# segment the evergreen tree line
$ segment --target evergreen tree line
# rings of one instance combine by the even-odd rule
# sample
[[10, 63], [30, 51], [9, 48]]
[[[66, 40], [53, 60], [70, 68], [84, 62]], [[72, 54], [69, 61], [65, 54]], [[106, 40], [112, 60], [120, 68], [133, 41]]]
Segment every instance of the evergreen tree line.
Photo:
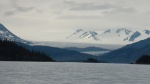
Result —
[[150, 64], [150, 55], [144, 55], [140, 57], [136, 62], [136, 64]]
[[43, 53], [35, 51], [30, 51], [23, 47], [18, 45], [14, 42], [6, 40], [0, 40], [0, 61], [54, 61], [52, 58]]

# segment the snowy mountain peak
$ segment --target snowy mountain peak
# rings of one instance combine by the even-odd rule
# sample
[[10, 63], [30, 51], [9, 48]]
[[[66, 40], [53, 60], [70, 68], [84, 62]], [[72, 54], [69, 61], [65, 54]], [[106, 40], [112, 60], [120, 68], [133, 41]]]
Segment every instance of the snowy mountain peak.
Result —
[[139, 37], [140, 35], [141, 37], [141, 33], [138, 31], [137, 31], [133, 34], [132, 34], [129, 40], [130, 41], [135, 41], [135, 39]]
[[106, 43], [109, 44], [128, 44], [142, 40], [147, 38], [150, 37], [150, 30], [146, 30], [142, 31], [138, 30], [132, 30], [125, 28], [118, 28], [116, 29], [106, 29], [108, 30], [98, 32], [97, 30], [97, 32], [93, 31], [88, 31], [80, 29], [79, 29], [74, 33], [68, 37], [66, 38], [71, 40], [72, 38], [72, 41], [77, 42], [76, 40], [78, 40], [78, 42], [87, 43], [98, 43], [96, 42], [104, 44]]
[[87, 31], [83, 33], [80, 37], [82, 38], [86, 38], [93, 39], [97, 41], [100, 39], [95, 36], [99, 33], [97, 33], [93, 31]]
[[84, 31], [83, 29], [78, 29], [76, 32], [78, 33]]
[[150, 35], [150, 30], [144, 30], [145, 34], [146, 34]]
[[117, 28], [116, 33], [119, 33], [123, 32], [128, 35], [132, 32], [134, 32], [128, 29], [122, 28], [119, 29], [118, 30]]
[[1, 24], [0, 25], [0, 39], [4, 40], [5, 39], [12, 41], [17, 41], [22, 40], [20, 38], [13, 34], [8, 30], [6, 30], [8, 29]]
[[103, 34], [118, 33], [119, 35], [119, 33], [123, 33], [129, 35], [131, 33], [133, 33], [133, 31], [125, 28], [120, 28], [118, 29], [109, 29], [103, 32]]
[[104, 34], [109, 33], [112, 31], [109, 29], [105, 31], [104, 30]]
[[99, 41], [101, 40], [97, 37], [98, 33], [94, 31], [86, 31], [82, 29], [77, 29], [79, 30], [75, 30], [77, 31], [75, 32], [66, 38], [66, 39], [71, 40], [82, 41], [80, 40], [84, 41], [88, 41], [86, 42], [93, 41]]
[[3, 32], [4, 32], [8, 31], [0, 22], [0, 31]]
[[104, 36], [109, 37], [113, 36], [118, 37], [122, 37], [130, 35], [133, 33], [135, 33], [131, 30], [123, 28], [118, 28], [120, 29], [109, 29], [105, 31], [101, 34], [103, 38], [103, 36], [106, 37]]
[[30, 43], [32, 42], [26, 41], [20, 38], [12, 33], [4, 26], [0, 23], [0, 39], [5, 40], [6, 39], [10, 41], [20, 42], [28, 44], [32, 44]]

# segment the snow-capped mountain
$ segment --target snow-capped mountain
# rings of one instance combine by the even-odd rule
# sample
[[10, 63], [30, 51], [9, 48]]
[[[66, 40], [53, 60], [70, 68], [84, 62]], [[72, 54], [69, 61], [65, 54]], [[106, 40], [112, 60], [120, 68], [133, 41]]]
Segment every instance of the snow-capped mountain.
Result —
[[77, 30], [71, 35], [66, 38], [66, 39], [71, 40], [80, 41], [78, 42], [82, 41], [80, 42], [84, 41], [82, 42], [86, 41], [90, 41], [88, 42], [93, 41], [99, 41], [101, 40], [97, 37], [98, 33], [94, 31], [87, 31], [80, 29]]
[[125, 44], [126, 42], [124, 41], [128, 40], [127, 37], [131, 36], [134, 32], [131, 30], [129, 30], [124, 28], [121, 28], [117, 29], [109, 29], [100, 34], [99, 35], [100, 39], [101, 37], [102, 43], [109, 43], [116, 44], [121, 43]]
[[23, 43], [30, 44], [31, 42], [24, 40], [20, 38], [12, 33], [5, 27], [0, 23], [0, 39], [5, 40], [6, 39], [12, 41], [14, 41]]
[[116, 29], [108, 29], [104, 31], [99, 32], [97, 31], [87, 31], [80, 29], [74, 32], [74, 33], [65, 39], [75, 42], [80, 42], [91, 43], [91, 42], [95, 43], [110, 44], [128, 44], [136, 42], [147, 38], [150, 37], [150, 30], [136, 31], [138, 30], [132, 30], [124, 28], [120, 28]]
[[150, 35], [150, 30], [144, 30], [145, 34]]

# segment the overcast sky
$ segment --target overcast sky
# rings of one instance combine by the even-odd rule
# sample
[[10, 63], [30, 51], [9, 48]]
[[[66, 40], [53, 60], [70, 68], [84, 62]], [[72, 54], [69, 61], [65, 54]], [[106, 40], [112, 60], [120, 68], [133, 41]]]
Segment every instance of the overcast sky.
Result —
[[17, 35], [24, 39], [33, 40], [53, 40], [59, 38], [59, 36], [64, 36], [68, 34], [68, 32], [72, 32], [74, 30], [81, 28], [81, 29], [94, 30], [98, 31], [110, 28], [118, 28], [123, 27], [131, 29], [150, 29], [150, 0], [0, 0], [0, 23], [4, 24], [8, 29]]

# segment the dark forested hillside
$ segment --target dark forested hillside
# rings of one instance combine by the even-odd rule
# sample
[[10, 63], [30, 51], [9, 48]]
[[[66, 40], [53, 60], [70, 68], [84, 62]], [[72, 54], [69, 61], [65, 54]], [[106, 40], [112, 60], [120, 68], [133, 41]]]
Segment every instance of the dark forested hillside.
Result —
[[98, 47], [90, 47], [82, 48], [72, 47], [68, 47], [64, 49], [79, 51], [77, 52], [82, 52], [95, 51], [110, 51], [110, 50]]
[[150, 64], [150, 55], [144, 55], [140, 57], [136, 62], [136, 64]]
[[21, 46], [19, 46], [14, 42], [9, 41], [5, 40], [0, 40], [0, 61], [54, 61], [54, 60], [43, 53], [32, 51], [30, 51]]
[[139, 59], [141, 56], [146, 55], [150, 55], [150, 38], [146, 38], [148, 39], [142, 40], [141, 41], [131, 44], [127, 45], [121, 48], [110, 52], [102, 55], [100, 56], [99, 57], [100, 60], [102, 60], [112, 63], [135, 63], [137, 59]]

